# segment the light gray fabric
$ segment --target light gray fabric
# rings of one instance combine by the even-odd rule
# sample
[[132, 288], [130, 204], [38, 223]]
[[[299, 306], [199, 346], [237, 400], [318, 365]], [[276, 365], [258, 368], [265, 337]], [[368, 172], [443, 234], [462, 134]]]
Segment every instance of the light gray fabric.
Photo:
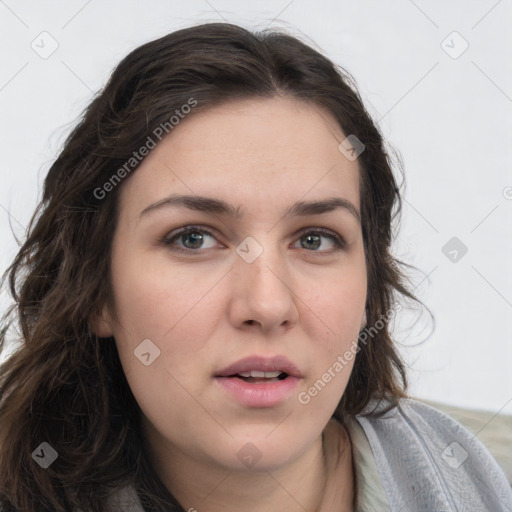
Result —
[[481, 441], [491, 454], [503, 471], [511, 487], [512, 487], [512, 415], [508, 415], [489, 411], [470, 409], [437, 402], [421, 401], [443, 412], [457, 421], [465, 427]]
[[113, 510], [121, 512], [145, 512], [142, 506], [139, 498], [134, 488], [129, 486], [125, 487], [112, 495], [109, 504]]
[[368, 439], [392, 512], [485, 512], [512, 512], [512, 491], [503, 472], [482, 443], [462, 425], [440, 411], [413, 399], [403, 399], [398, 407], [378, 419], [361, 416], [356, 416]]
[[[462, 425], [438, 410], [413, 399], [402, 399], [399, 406], [380, 418], [365, 417], [360, 414], [354, 418], [363, 431], [350, 423], [348, 427], [354, 442], [354, 456], [359, 488], [357, 512], [508, 512], [512, 512], [512, 491], [503, 472], [482, 443]], [[144, 512], [136, 493], [130, 488], [124, 488], [111, 500], [120, 512]], [[375, 467], [380, 477], [380, 483], [375, 477]], [[374, 402], [366, 410], [376, 407]], [[387, 404], [381, 402], [379, 410]]]

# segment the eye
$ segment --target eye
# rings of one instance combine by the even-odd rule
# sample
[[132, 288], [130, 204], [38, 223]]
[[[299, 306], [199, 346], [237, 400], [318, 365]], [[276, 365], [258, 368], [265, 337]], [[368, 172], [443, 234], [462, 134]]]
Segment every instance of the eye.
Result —
[[[299, 243], [302, 239], [306, 242], [302, 244], [302, 248], [311, 249], [315, 252], [326, 252], [334, 247], [334, 250], [340, 250], [346, 248], [346, 244], [341, 236], [333, 232], [320, 228], [313, 229], [310, 229], [302, 232], [298, 240]], [[325, 250], [317, 250], [322, 244], [322, 238], [330, 240], [330, 246]]]
[[[162, 244], [176, 251], [186, 253], [199, 252], [203, 249], [210, 249], [215, 247], [215, 237], [208, 231], [199, 226], [186, 226], [166, 237], [162, 240]], [[340, 250], [346, 248], [346, 243], [340, 235], [322, 228], [316, 228], [303, 231], [296, 242], [304, 241], [300, 248], [311, 250], [313, 252], [330, 252], [334, 247], [334, 250]], [[321, 239], [329, 239], [328, 247], [318, 251], [318, 248], [326, 244]], [[204, 245], [209, 238], [213, 241], [210, 244]]]
[[182, 243], [181, 247], [173, 247], [173, 249], [182, 252], [193, 252], [198, 249], [208, 249], [214, 247], [215, 243], [205, 246], [202, 244], [209, 238], [214, 239], [213, 235], [209, 232], [197, 226], [188, 226], [181, 229], [170, 237], [165, 237], [161, 242], [166, 246], [175, 246], [177, 242]]

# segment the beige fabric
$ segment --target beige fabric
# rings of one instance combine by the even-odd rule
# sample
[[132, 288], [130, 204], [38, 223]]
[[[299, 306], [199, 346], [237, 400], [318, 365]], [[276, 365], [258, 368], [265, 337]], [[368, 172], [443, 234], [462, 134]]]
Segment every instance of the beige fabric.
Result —
[[369, 443], [363, 430], [356, 420], [350, 419], [347, 425], [352, 442], [352, 452], [356, 473], [358, 491], [356, 512], [390, 512], [390, 508], [383, 488]]

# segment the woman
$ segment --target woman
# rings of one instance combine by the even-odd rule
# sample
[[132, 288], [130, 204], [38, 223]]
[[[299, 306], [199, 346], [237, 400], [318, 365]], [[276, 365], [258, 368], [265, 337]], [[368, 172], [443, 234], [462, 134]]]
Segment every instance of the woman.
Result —
[[511, 510], [512, 495], [502, 472], [482, 444], [451, 418], [406, 396], [406, 371], [389, 335], [389, 322], [399, 309], [398, 296], [415, 300], [390, 252], [392, 219], [400, 210], [399, 191], [380, 135], [345, 72], [293, 37], [271, 32], [257, 35], [230, 24], [208, 24], [175, 32], [137, 48], [120, 63], [102, 93], [93, 100], [47, 175], [42, 201], [31, 223], [29, 235], [7, 274], [19, 317], [22, 344], [0, 369], [0, 501], [3, 511], [197, 510], [206, 511]]

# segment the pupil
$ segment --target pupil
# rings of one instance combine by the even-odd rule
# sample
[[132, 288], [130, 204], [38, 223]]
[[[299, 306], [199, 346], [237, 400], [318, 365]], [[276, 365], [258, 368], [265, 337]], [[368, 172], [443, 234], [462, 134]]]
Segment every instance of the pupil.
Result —
[[[306, 240], [310, 241], [314, 240], [314, 248], [318, 248], [320, 244], [320, 237], [316, 235], [306, 235]], [[308, 247], [311, 248], [311, 247], [312, 246]]]
[[[184, 235], [183, 234], [182, 240], [185, 246], [189, 248], [198, 248], [201, 246], [202, 240], [202, 235], [196, 232], [194, 233], [188, 233]], [[185, 240], [192, 240], [193, 247], [189, 247]]]

